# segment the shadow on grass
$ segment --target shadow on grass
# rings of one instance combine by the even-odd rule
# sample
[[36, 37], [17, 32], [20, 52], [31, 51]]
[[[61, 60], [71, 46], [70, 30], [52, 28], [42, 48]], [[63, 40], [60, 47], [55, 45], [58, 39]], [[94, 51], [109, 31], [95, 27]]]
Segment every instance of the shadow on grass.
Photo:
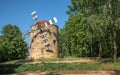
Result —
[[1, 64], [0, 67], [0, 74], [5, 74], [16, 73], [15, 69], [19, 67], [21, 65], [19, 64]]

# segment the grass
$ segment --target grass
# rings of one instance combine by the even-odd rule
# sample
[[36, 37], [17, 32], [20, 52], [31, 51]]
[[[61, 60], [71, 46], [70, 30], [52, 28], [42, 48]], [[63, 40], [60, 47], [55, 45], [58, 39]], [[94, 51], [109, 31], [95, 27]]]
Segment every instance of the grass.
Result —
[[120, 61], [114, 62], [104, 62], [96, 61], [94, 62], [88, 62], [84, 63], [86, 62], [82, 63], [84, 62], [78, 63], [46, 63], [42, 62], [44, 63], [34, 64], [20, 64], [22, 65], [18, 64], [20, 65], [14, 64], [8, 64], [2, 65], [4, 64], [0, 65], [0, 73], [15, 73], [24, 72], [29, 71], [27, 72], [41, 71], [45, 71], [60, 70], [115, 70], [120, 71]]

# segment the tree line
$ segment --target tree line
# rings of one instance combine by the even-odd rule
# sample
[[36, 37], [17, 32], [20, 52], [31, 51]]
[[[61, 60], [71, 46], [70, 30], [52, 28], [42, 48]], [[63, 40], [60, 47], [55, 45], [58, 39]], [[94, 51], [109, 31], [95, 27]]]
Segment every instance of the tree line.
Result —
[[105, 57], [109, 57], [113, 58], [114, 61], [116, 61], [118, 56], [120, 56], [120, 0], [71, 0], [71, 5], [68, 5], [69, 10], [67, 11], [66, 11], [69, 16], [69, 18], [64, 27], [59, 30], [59, 48], [60, 52], [59, 56], [62, 57], [68, 56], [79, 57], [98, 57], [102, 58]]

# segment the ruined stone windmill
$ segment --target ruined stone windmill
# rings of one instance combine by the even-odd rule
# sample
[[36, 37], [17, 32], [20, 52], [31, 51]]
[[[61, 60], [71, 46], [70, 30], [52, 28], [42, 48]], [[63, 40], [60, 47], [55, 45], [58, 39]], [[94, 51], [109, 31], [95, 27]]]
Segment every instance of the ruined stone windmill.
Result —
[[54, 17], [53, 16], [53, 20], [48, 20], [50, 21], [44, 20], [38, 21], [37, 18], [36, 11], [34, 11], [30, 14], [32, 15], [34, 20], [36, 21], [34, 25], [31, 26], [31, 30], [27, 33], [25, 35], [29, 34], [30, 36], [30, 57], [34, 59], [49, 58], [54, 58], [58, 57], [58, 28], [57, 26], [53, 24], [53, 22], [56, 23], [57, 21], [58, 20]]

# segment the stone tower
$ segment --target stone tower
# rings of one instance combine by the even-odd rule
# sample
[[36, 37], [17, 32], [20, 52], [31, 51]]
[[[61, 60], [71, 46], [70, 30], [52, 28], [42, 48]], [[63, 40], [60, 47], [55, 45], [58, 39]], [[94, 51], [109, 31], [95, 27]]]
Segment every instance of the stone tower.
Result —
[[52, 24], [51, 26], [50, 23], [48, 21], [44, 20], [42, 21], [40, 21], [35, 24], [36, 25], [31, 26], [30, 41], [31, 39], [30, 50], [30, 57], [34, 59], [49, 58], [54, 58], [58, 57], [58, 28], [57, 26]]

